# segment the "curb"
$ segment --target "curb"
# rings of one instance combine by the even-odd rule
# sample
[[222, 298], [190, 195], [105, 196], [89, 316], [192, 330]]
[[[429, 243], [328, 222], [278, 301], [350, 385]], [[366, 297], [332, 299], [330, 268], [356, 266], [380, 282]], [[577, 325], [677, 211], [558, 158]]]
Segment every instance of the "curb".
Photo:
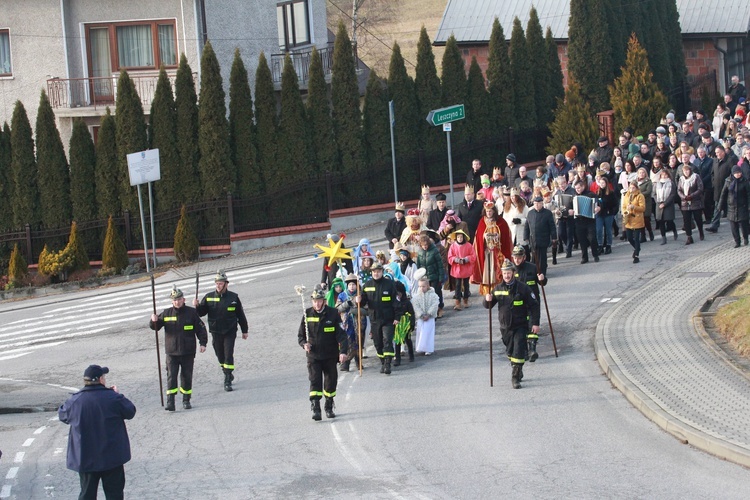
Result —
[[[605, 313], [597, 324], [594, 346], [597, 361], [609, 380], [626, 398], [629, 402], [647, 418], [684, 444], [689, 444], [701, 450], [728, 461], [750, 468], [750, 451], [696, 429], [682, 421], [679, 417], [666, 411], [644, 393], [627, 377], [623, 373], [610, 355], [603, 337], [603, 333], [614, 315], [621, 308], [627, 305], [627, 301], [622, 301]], [[726, 354], [706, 335], [701, 335], [700, 331], [703, 327], [699, 309], [691, 317], [693, 325], [700, 322], [700, 328], [696, 328], [696, 333], [715, 351], [721, 351], [720, 356], [724, 361], [729, 362]], [[707, 300], [716, 296], [714, 293]], [[735, 369], [732, 363], [727, 363]], [[726, 284], [721, 289], [726, 289]]]

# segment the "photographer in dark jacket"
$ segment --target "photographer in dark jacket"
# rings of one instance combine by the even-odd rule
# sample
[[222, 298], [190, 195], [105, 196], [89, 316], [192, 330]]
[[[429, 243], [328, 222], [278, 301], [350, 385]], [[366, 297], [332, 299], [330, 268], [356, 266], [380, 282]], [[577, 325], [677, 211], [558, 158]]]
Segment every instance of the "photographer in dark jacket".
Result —
[[80, 499], [96, 499], [100, 479], [107, 499], [122, 499], [125, 483], [124, 464], [131, 460], [131, 451], [125, 421], [133, 418], [137, 411], [132, 402], [118, 392], [116, 386], [106, 387], [105, 375], [109, 372], [109, 368], [91, 364], [84, 372], [84, 387], [78, 392], [72, 395], [58, 410], [59, 421], [70, 425], [67, 453], [67, 467], [79, 473], [81, 488]]

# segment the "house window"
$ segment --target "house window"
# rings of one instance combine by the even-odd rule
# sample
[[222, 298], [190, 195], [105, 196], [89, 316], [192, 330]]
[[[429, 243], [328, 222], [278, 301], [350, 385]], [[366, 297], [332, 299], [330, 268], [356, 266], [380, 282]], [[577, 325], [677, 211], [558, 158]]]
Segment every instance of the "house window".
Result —
[[175, 24], [174, 20], [158, 20], [121, 23], [93, 24], [87, 26], [87, 42], [91, 76], [106, 76], [123, 69], [158, 69], [163, 64], [168, 67], [175, 67], [177, 63]]
[[277, 4], [277, 18], [279, 42], [280, 51], [288, 51], [290, 48], [311, 43], [309, 20], [308, 0], [296, 0]]
[[9, 30], [5, 29], [6, 30], [0, 30], [0, 77], [6, 76], [12, 76], [12, 71], [10, 47], [10, 37]]

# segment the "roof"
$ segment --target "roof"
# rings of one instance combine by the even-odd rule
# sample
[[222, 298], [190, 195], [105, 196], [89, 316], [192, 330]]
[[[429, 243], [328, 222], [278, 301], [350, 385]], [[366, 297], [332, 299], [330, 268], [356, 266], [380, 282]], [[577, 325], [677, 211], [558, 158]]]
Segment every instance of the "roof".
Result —
[[[554, 39], [563, 40], [568, 39], [569, 2], [560, 0], [448, 0], [438, 31], [434, 39], [435, 45], [444, 45], [449, 35], [454, 34], [458, 42], [463, 44], [480, 43], [488, 43], [494, 18], [498, 17], [507, 38], [510, 38], [514, 18], [517, 17], [526, 28], [532, 4], [536, 9], [544, 32], [549, 25]], [[746, 0], [676, 0], [683, 35], [714, 34], [726, 34], [746, 35], [750, 29], [750, 3]], [[731, 11], [735, 15], [727, 15]]]

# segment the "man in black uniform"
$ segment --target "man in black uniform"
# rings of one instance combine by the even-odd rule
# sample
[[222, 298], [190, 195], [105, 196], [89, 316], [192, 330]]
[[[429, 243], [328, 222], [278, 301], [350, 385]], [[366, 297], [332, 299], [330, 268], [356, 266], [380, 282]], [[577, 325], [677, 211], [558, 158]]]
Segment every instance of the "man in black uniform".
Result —
[[523, 377], [522, 369], [527, 355], [527, 342], [526, 337], [530, 316], [532, 327], [532, 332], [538, 334], [539, 330], [540, 308], [537, 298], [528, 286], [515, 278], [515, 267], [507, 258], [501, 268], [503, 281], [495, 287], [491, 293], [486, 294], [483, 303], [485, 309], [490, 309], [497, 303], [502, 339], [512, 367], [512, 385], [515, 390], [521, 388], [520, 382]]
[[[539, 285], [544, 286], [547, 284], [547, 278], [543, 272], [537, 272], [537, 266], [531, 263], [526, 261], [526, 255], [524, 249], [519, 246], [515, 246], [512, 252], [512, 260], [516, 267], [515, 278], [521, 282], [527, 284], [539, 301], [540, 294], [539, 291]], [[531, 324], [528, 324], [527, 337], [528, 357], [529, 361], [534, 362], [539, 357], [536, 351], [536, 347], [538, 339], [538, 331], [534, 332]]]
[[371, 268], [372, 278], [365, 283], [362, 290], [363, 294], [357, 297], [357, 301], [363, 307], [367, 307], [371, 325], [371, 333], [377, 354], [381, 361], [381, 373], [391, 374], [391, 360], [395, 355], [393, 340], [395, 327], [399, 322], [401, 314], [397, 310], [395, 306], [397, 291], [393, 280], [383, 278], [383, 265], [377, 261]]
[[327, 418], [336, 418], [333, 411], [337, 385], [337, 362], [343, 363], [347, 360], [348, 342], [346, 333], [341, 327], [339, 314], [336, 309], [327, 305], [325, 301], [325, 292], [317, 286], [311, 294], [312, 302], [312, 307], [306, 309], [298, 331], [298, 343], [306, 352], [310, 389], [311, 408], [313, 413], [312, 419], [318, 421], [322, 420], [320, 402], [321, 397], [325, 396], [325, 410]]
[[207, 334], [203, 323], [195, 309], [185, 305], [185, 300], [182, 291], [173, 286], [170, 296], [172, 300], [172, 307], [165, 309], [160, 315], [152, 314], [149, 326], [153, 330], [157, 331], [163, 327], [165, 332], [165, 349], [167, 357], [167, 403], [164, 410], [175, 411], [175, 396], [178, 391], [177, 378], [181, 369], [179, 390], [183, 395], [183, 409], [191, 409], [192, 381], [193, 368], [196, 351], [196, 336], [199, 342], [201, 353], [205, 352], [207, 341]]
[[248, 339], [248, 323], [240, 300], [237, 294], [228, 290], [228, 278], [223, 270], [219, 270], [214, 278], [216, 289], [205, 295], [199, 303], [195, 298], [193, 304], [200, 316], [208, 315], [209, 330], [212, 335], [212, 344], [221, 368], [224, 374], [224, 389], [228, 392], [232, 391], [233, 372], [235, 368], [234, 359], [234, 350], [237, 333], [237, 327], [239, 323], [243, 340]]
[[394, 218], [389, 220], [387, 224], [384, 232], [386, 240], [389, 242], [389, 248], [393, 249], [394, 245], [399, 242], [402, 233], [406, 226], [405, 213], [405, 204], [398, 202], [395, 207], [395, 214]]
[[554, 220], [554, 216], [550, 210], [544, 208], [544, 198], [541, 196], [536, 196], [533, 200], [533, 209], [528, 212], [524, 228], [523, 239], [529, 242], [529, 250], [532, 259], [539, 264], [541, 274], [545, 274], [547, 269], [547, 250], [551, 243], [554, 249], [557, 245], [557, 233]]

